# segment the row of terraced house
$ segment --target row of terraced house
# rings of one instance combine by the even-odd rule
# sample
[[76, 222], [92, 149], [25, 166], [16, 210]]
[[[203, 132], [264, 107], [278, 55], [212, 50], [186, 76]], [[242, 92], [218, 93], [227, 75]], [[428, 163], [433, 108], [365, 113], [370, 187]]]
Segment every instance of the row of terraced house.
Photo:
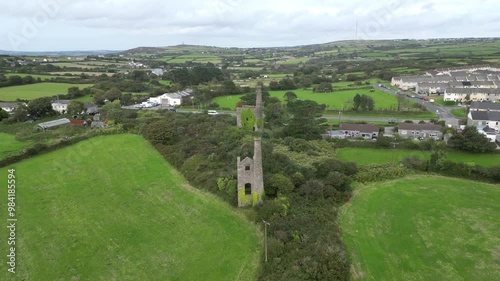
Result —
[[484, 65], [482, 66], [471, 66], [456, 68], [439, 69], [428, 71], [424, 75], [416, 76], [393, 77], [391, 83], [392, 86], [398, 87], [404, 91], [412, 90], [419, 94], [428, 95], [444, 95], [444, 101], [453, 101], [457, 102], [472, 101], [486, 101], [495, 102], [500, 101], [500, 67]]

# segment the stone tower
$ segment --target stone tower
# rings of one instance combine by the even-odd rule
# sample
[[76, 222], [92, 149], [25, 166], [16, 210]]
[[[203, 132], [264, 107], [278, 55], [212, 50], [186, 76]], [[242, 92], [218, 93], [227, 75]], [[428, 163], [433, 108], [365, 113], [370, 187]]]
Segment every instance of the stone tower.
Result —
[[[237, 163], [238, 187], [238, 206], [242, 207], [251, 205], [254, 206], [262, 203], [262, 197], [264, 194], [263, 171], [262, 165], [261, 136], [263, 129], [263, 117], [262, 96], [262, 92], [259, 86], [256, 93], [256, 107], [248, 106], [237, 109], [237, 119], [238, 127], [249, 126], [248, 122], [253, 122], [253, 129], [257, 134], [254, 138], [254, 150], [253, 159], [248, 157], [242, 160], [238, 156]], [[244, 111], [246, 116], [242, 116]]]

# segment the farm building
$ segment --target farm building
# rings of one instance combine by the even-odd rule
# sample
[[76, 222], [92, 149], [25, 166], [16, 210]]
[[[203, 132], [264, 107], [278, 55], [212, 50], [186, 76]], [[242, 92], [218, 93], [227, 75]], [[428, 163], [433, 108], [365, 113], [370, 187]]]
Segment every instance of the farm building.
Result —
[[83, 126], [81, 127], [87, 126], [87, 122], [85, 120], [81, 120], [73, 119], [72, 121], [71, 119], [69, 124], [73, 126]]
[[70, 122], [70, 120], [66, 118], [61, 118], [63, 119], [59, 119], [42, 123], [38, 124], [34, 127], [34, 129], [39, 131], [48, 129], [63, 125], [69, 124]]
[[84, 103], [85, 111], [84, 113], [91, 115], [96, 114], [98, 112], [98, 108], [96, 104], [85, 102]]

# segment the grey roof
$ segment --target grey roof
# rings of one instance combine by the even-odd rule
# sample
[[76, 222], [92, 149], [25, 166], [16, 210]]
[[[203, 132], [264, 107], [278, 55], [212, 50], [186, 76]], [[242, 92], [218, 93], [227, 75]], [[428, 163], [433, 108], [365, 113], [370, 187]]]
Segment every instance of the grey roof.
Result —
[[492, 111], [488, 112], [489, 121], [499, 121], [500, 123], [500, 112], [490, 112]]
[[496, 111], [500, 111], [500, 103], [482, 102], [472, 102], [470, 108], [472, 110], [483, 110], [487, 111], [489, 110]]
[[446, 93], [451, 94], [500, 94], [500, 89], [480, 88], [447, 88], [446, 91]]
[[94, 107], [98, 106], [97, 105], [92, 103], [84, 102], [84, 107], [87, 109]]
[[488, 127], [490, 126], [485, 126], [485, 127], [480, 130], [482, 130], [487, 133], [496, 133], [496, 130], [493, 128]]
[[165, 93], [164, 96], [171, 98], [179, 98], [186, 97], [190, 96], [193, 92], [193, 90], [191, 89], [188, 89], [180, 91], [173, 93]]
[[473, 121], [474, 120], [489, 120], [488, 113], [489, 112], [483, 111], [472, 111], [470, 113]]
[[16, 108], [18, 107], [18, 103], [16, 102], [0, 102], [0, 107], [3, 108]]
[[440, 125], [432, 124], [422, 124], [406, 123], [402, 123], [398, 125], [399, 130], [414, 130], [418, 131], [422, 130], [435, 131], [441, 131], [442, 127]]
[[337, 130], [333, 130], [335, 131], [326, 131], [326, 134], [324, 135], [333, 136], [344, 136], [344, 132]]
[[437, 82], [422, 82], [418, 83], [418, 85], [420, 88], [432, 87], [435, 88], [435, 87], [446, 88], [452, 83], [458, 83], [456, 82], [445, 83]]
[[340, 130], [348, 131], [352, 131], [367, 132], [371, 133], [380, 131], [379, 130], [379, 127], [375, 125], [371, 124], [357, 124], [345, 123], [341, 123], [339, 127], [340, 127]]
[[40, 127], [44, 129], [49, 128], [66, 124], [69, 124], [70, 122], [71, 121], [67, 118], [62, 118], [64, 119], [59, 119], [42, 123], [41, 123], [35, 126], [38, 127]]
[[60, 104], [69, 105], [71, 102], [71, 100], [56, 100], [51, 102], [53, 103], [51, 104]]

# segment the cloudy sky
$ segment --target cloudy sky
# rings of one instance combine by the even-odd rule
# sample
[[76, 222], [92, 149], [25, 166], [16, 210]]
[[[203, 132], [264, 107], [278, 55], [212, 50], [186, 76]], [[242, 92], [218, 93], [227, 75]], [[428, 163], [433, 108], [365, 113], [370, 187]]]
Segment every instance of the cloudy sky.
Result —
[[301, 0], [192, 0], [176, 1], [154, 0], [44, 0], [18, 1], [0, 0], [0, 49], [23, 51], [98, 50], [123, 50], [141, 46], [169, 46], [183, 43], [227, 47], [291, 46], [358, 38], [363, 39], [478, 37], [500, 37], [500, 0], [475, 0], [471, 1], [455, 0], [394, 0], [384, 1], [362, 0]]

